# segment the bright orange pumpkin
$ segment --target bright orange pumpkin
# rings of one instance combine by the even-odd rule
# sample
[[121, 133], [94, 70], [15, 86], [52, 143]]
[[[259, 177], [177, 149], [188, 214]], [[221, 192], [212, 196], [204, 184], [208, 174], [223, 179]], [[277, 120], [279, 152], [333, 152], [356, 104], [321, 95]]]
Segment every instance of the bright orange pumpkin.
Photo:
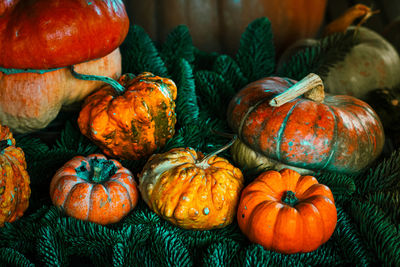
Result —
[[240, 170], [232, 165], [225, 159], [211, 154], [206, 157], [201, 153], [189, 148], [176, 148], [162, 154], [156, 154], [151, 157], [144, 167], [139, 177], [139, 189], [144, 200], [151, 209], [168, 221], [184, 229], [191, 229], [204, 230], [208, 229], [221, 228], [229, 224], [233, 221], [235, 215], [240, 192], [243, 186], [243, 176]]
[[126, 2], [128, 13], [135, 23], [142, 26], [150, 35], [153, 39], [162, 41], [173, 28], [181, 24], [188, 25], [194, 44], [202, 50], [215, 51], [234, 54], [238, 48], [241, 35], [250, 22], [264, 15], [270, 19], [276, 47], [281, 51], [296, 40], [314, 36], [320, 28], [324, 17], [327, 0], [201, 0], [145, 0], [131, 0]]
[[81, 100], [94, 90], [102, 86], [102, 82], [78, 80], [72, 76], [68, 66], [76, 65], [75, 70], [85, 74], [106, 76], [117, 79], [121, 73], [121, 56], [117, 48], [122, 43], [129, 29], [129, 21], [122, 0], [93, 0], [89, 1], [75, 0], [37, 0], [27, 1], [11, 0], [0, 2], [0, 42], [1, 46], [0, 61], [0, 123], [7, 125], [15, 132], [29, 132], [46, 127], [57, 115], [61, 107]]
[[20, 218], [28, 207], [29, 203], [29, 198], [31, 193], [30, 186], [30, 179], [26, 170], [27, 166], [24, 153], [21, 148], [15, 146], [15, 141], [12, 134], [7, 126], [0, 126], [0, 169], [1, 173], [0, 178], [0, 227], [4, 225], [5, 222], [12, 222]]
[[240, 229], [252, 242], [262, 245], [265, 249], [287, 254], [303, 252], [309, 252], [317, 249], [321, 245], [328, 241], [335, 229], [337, 221], [337, 213], [332, 192], [327, 186], [318, 183], [315, 177], [311, 176], [302, 176], [294, 170], [284, 169], [279, 172], [275, 171], [268, 171], [263, 173], [259, 176], [242, 191], [237, 214], [237, 218]]
[[91, 95], [86, 99], [78, 118], [78, 124], [82, 133], [96, 143], [103, 151], [107, 155], [118, 158], [134, 160], [151, 155], [156, 149], [165, 145], [166, 141], [174, 135], [176, 118], [175, 111], [175, 101], [177, 94], [177, 89], [175, 84], [171, 79], [164, 78], [145, 72], [134, 78], [133, 75], [127, 74], [123, 75], [119, 80], [120, 84], [125, 87], [125, 92], [120, 92], [110, 86], [105, 86]]
[[134, 209], [138, 201], [139, 196], [135, 180], [132, 173], [121, 165], [118, 161], [112, 159], [108, 160], [103, 154], [93, 154], [86, 157], [81, 156], [77, 156], [66, 163], [57, 171], [52, 180], [50, 186], [50, 195], [54, 205], [63, 209], [67, 215], [81, 220], [85, 220], [104, 225], [117, 222]]

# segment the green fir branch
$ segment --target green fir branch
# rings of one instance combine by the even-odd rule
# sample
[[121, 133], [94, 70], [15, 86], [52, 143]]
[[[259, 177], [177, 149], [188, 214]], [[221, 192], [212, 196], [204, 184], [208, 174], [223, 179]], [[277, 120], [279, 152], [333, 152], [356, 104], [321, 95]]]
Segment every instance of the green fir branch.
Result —
[[240, 244], [234, 240], [228, 239], [223, 239], [215, 242], [209, 246], [204, 254], [203, 261], [203, 266], [224, 266], [228, 267], [232, 266], [232, 262], [235, 256], [236, 257], [240, 250]]
[[195, 72], [201, 70], [212, 70], [212, 65], [213, 67], [215, 60], [221, 55], [215, 52], [207, 52], [197, 49], [199, 48], [194, 47], [194, 62], [192, 63], [194, 71]]
[[382, 209], [391, 220], [393, 224], [398, 225], [400, 226], [400, 191], [398, 188], [397, 190], [391, 191], [380, 191], [371, 193], [365, 196], [365, 198], [368, 202], [372, 203]]
[[118, 243], [114, 245], [113, 250], [113, 256], [112, 258], [113, 262], [113, 266], [123, 267], [125, 262], [125, 247], [123, 243]]
[[16, 250], [11, 248], [0, 248], [0, 266], [5, 266], [14, 267], [12, 266], [19, 267], [34, 267], [35, 265], [22, 254]]
[[39, 229], [40, 236], [38, 240], [37, 248], [37, 252], [40, 257], [40, 259], [44, 266], [68, 266], [68, 258], [65, 252], [63, 245], [63, 240], [49, 227], [43, 227]]
[[242, 72], [237, 62], [229, 56], [227, 55], [222, 55], [218, 57], [214, 63], [213, 67], [213, 71], [214, 71], [222, 76], [227, 83], [232, 87], [235, 92], [239, 91], [242, 88], [247, 84], [248, 84], [248, 80], [247, 79]]
[[165, 41], [160, 50], [160, 54], [167, 66], [169, 70], [173, 67], [175, 63], [180, 61], [182, 59], [186, 60], [188, 63], [192, 63], [195, 58], [194, 53], [194, 49], [191, 36], [188, 27], [185, 25], [179, 25], [172, 30], [168, 35]]
[[348, 200], [356, 191], [356, 186], [354, 180], [354, 176], [339, 173], [323, 172], [325, 173], [315, 175], [319, 183], [328, 186], [331, 190], [334, 196], [335, 202], [342, 202]]
[[315, 73], [321, 76], [322, 80], [325, 78], [328, 73], [330, 68], [344, 59], [354, 46], [358, 44], [359, 40], [356, 34], [350, 30], [345, 33], [339, 33], [333, 34], [314, 42], [310, 41], [313, 45], [306, 44], [303, 48], [296, 52], [292, 52], [294, 55], [286, 55], [287, 58], [281, 61], [277, 68], [277, 72], [278, 76], [291, 78], [295, 80], [300, 80], [310, 73]]
[[178, 73], [175, 77], [180, 77], [176, 80], [178, 91], [176, 102], [176, 109], [177, 121], [179, 125], [184, 125], [196, 121], [199, 117], [199, 107], [197, 101], [196, 89], [195, 85], [195, 81], [192, 68], [188, 61], [182, 58], [179, 63]]
[[362, 237], [371, 249], [376, 254], [375, 256], [379, 261], [379, 265], [390, 266], [400, 266], [400, 258], [397, 256], [400, 255], [400, 236], [398, 224], [397, 225], [393, 224], [388, 216], [386, 216], [385, 212], [372, 203], [360, 201], [352, 201], [350, 209], [352, 218], [357, 224]]
[[164, 63], [160, 56], [158, 51], [155, 46], [153, 42], [143, 28], [137, 25], [135, 25], [130, 27], [128, 34], [126, 38], [120, 47], [122, 56], [122, 68], [124, 73], [129, 73], [138, 74], [146, 71], [162, 77], [167, 77], [168, 73], [167, 68]]
[[254, 21], [249, 24], [245, 31], [242, 35], [240, 41], [240, 45], [237, 53], [236, 58], [241, 70], [250, 83], [264, 77], [270, 76], [273, 74], [275, 67], [275, 48], [274, 48], [272, 32], [270, 21], [265, 17], [254, 20]]

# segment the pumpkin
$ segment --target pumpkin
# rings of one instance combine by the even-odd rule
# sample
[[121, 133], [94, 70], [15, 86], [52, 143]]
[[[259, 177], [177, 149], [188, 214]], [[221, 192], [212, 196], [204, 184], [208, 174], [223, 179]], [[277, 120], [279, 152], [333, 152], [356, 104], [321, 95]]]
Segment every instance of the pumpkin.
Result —
[[[246, 86], [232, 99], [228, 107], [228, 122], [233, 131], [238, 134], [240, 143], [236, 146], [232, 147], [231, 152], [240, 167], [255, 168], [263, 162], [265, 168], [278, 170], [287, 167], [294, 167], [303, 174], [310, 173], [314, 170], [325, 170], [346, 173], [355, 173], [361, 170], [377, 158], [382, 150], [384, 142], [384, 133], [382, 125], [376, 113], [367, 103], [353, 97], [344, 95], [324, 95], [323, 84], [319, 76], [315, 74], [311, 74], [299, 82], [290, 79], [278, 77], [268, 77], [261, 79]], [[259, 162], [250, 162], [248, 153], [242, 153], [241, 146], [245, 146]], [[306, 92], [305, 96], [299, 98], [297, 97]]]
[[327, 0], [217, 0], [187, 0], [183, 1], [173, 0], [164, 0], [160, 1], [150, 0], [145, 1], [131, 0], [126, 3], [129, 15], [150, 34], [152, 38], [158, 41], [164, 41], [168, 33], [175, 27], [181, 24], [187, 25], [189, 29], [195, 45], [202, 50], [215, 51], [234, 54], [238, 48], [241, 35], [249, 23], [257, 18], [264, 16], [268, 17], [271, 23], [275, 44], [279, 51], [300, 38], [314, 37], [323, 22]]
[[279, 172], [273, 170], [264, 172], [260, 175], [251, 183], [243, 189], [240, 200], [237, 215], [238, 224], [242, 232], [247, 236], [250, 241], [262, 245], [265, 249], [287, 254], [303, 252], [310, 252], [315, 250], [321, 245], [328, 241], [335, 229], [337, 221], [337, 213], [332, 192], [327, 186], [318, 183], [317, 179], [312, 176], [301, 176], [298, 172], [288, 169], [284, 169]]
[[81, 100], [104, 83], [97, 81], [84, 81], [76, 79], [69, 70], [69, 66], [75, 66], [75, 70], [87, 74], [106, 76], [118, 79], [121, 73], [121, 57], [118, 48], [128, 32], [129, 22], [122, 0], [94, 0], [90, 1], [74, 0], [45, 0], [23, 1], [12, 0], [0, 2], [0, 41], [1, 45], [0, 66], [0, 122], [7, 125], [14, 131], [22, 133], [34, 131], [45, 127], [55, 118], [61, 107]]
[[29, 198], [31, 193], [30, 186], [30, 179], [26, 170], [27, 166], [24, 153], [22, 149], [15, 146], [15, 139], [7, 126], [0, 126], [0, 166], [1, 170], [0, 183], [0, 227], [5, 225], [3, 224], [7, 222], [12, 222], [20, 218], [28, 207], [29, 203]]
[[118, 82], [124, 87], [119, 89], [109, 86], [105, 86], [99, 90], [87, 97], [78, 118], [78, 124], [82, 133], [89, 138], [101, 148], [106, 155], [119, 158], [136, 160], [151, 155], [156, 149], [165, 145], [166, 141], [174, 135], [176, 118], [175, 111], [175, 101], [177, 94], [177, 89], [175, 84], [172, 80], [154, 75], [148, 72], [144, 72], [136, 77], [130, 74], [126, 74], [122, 75]]
[[107, 159], [103, 154], [91, 154], [86, 157], [82, 156], [76, 156], [63, 165], [56, 173], [52, 179], [50, 185], [50, 193], [51, 199], [54, 205], [64, 210], [67, 215], [78, 219], [92, 222], [103, 225], [114, 223], [119, 221], [132, 210], [134, 209], [138, 201], [138, 192], [135, 180], [131, 172], [114, 159]]
[[[331, 66], [328, 66], [328, 71], [322, 77], [327, 92], [334, 94], [346, 94], [364, 100], [369, 91], [379, 88], [392, 88], [400, 83], [400, 58], [395, 48], [385, 39], [381, 35], [370, 29], [358, 26], [356, 27], [350, 25], [355, 19], [364, 16], [363, 21], [375, 12], [361, 3], [348, 10], [339, 18], [326, 26], [324, 32], [328, 35], [340, 32], [354, 32], [358, 38], [358, 42], [343, 59]], [[310, 39], [304, 39], [296, 42], [284, 52], [278, 63], [278, 69], [282, 67], [295, 53], [307, 47], [313, 46], [318, 44], [320, 40]]]
[[212, 153], [205, 157], [201, 152], [198, 152], [191, 148], [175, 148], [165, 153], [152, 155], [144, 167], [139, 177], [139, 189], [144, 200], [153, 211], [166, 220], [182, 228], [187, 229], [205, 230], [224, 227], [232, 222], [235, 216], [238, 201], [240, 192], [243, 186], [243, 176], [240, 170], [229, 163], [229, 161]]

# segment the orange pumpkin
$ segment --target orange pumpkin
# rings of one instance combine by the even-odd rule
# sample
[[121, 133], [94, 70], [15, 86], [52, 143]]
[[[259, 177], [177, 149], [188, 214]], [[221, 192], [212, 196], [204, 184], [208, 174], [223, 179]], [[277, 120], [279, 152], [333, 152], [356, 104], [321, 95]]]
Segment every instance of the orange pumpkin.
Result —
[[294, 170], [284, 169], [279, 172], [275, 171], [268, 171], [263, 173], [259, 176], [243, 190], [240, 200], [237, 215], [238, 224], [242, 232], [253, 242], [262, 245], [265, 249], [287, 254], [303, 252], [309, 252], [317, 249], [321, 245], [329, 240], [334, 231], [337, 221], [337, 213], [333, 196], [330, 189], [326, 186], [318, 183], [315, 177], [311, 176], [302, 176]]
[[[280, 169], [288, 166], [297, 168], [296, 170], [305, 173], [315, 170], [326, 170], [347, 173], [354, 173], [360, 171], [377, 158], [382, 151], [385, 138], [382, 125], [376, 113], [367, 103], [353, 97], [344, 95], [324, 95], [323, 83], [317, 74], [311, 74], [299, 82], [285, 78], [277, 77], [267, 77], [248, 85], [233, 98], [228, 107], [228, 121], [231, 127], [238, 135], [240, 140], [239, 145], [232, 147], [232, 153], [239, 165], [249, 167], [257, 167], [261, 160], [267, 169]], [[241, 153], [243, 145], [248, 150], [251, 154]], [[286, 100], [278, 104], [274, 101], [279, 98]], [[310, 89], [312, 89], [302, 97], [297, 97]], [[253, 158], [254, 162], [249, 162], [249, 156]]]
[[87, 97], [78, 118], [78, 124], [82, 133], [96, 143], [103, 151], [107, 155], [124, 159], [137, 159], [151, 155], [158, 148], [164, 146], [167, 140], [174, 135], [176, 118], [174, 101], [177, 95], [177, 89], [175, 84], [171, 79], [164, 78], [145, 72], [133, 79], [133, 75], [127, 74], [121, 76], [119, 83], [125, 87], [125, 91], [121, 92], [110, 86], [106, 86]]
[[314, 36], [320, 28], [324, 17], [327, 0], [321, 0], [206, 0], [148, 0], [144, 1], [138, 0], [131, 0], [126, 2], [128, 13], [135, 23], [142, 26], [150, 35], [153, 39], [163, 41], [171, 30], [178, 25], [183, 24], [188, 26], [195, 45], [203, 50], [224, 52], [225, 53], [234, 54], [239, 46], [239, 38], [249, 23], [257, 18], [265, 16], [270, 19], [276, 47], [281, 51], [296, 40]]
[[0, 226], [4, 226], [4, 222], [12, 222], [20, 218], [28, 207], [29, 203], [29, 198], [31, 193], [30, 186], [30, 179], [26, 169], [27, 165], [26, 164], [24, 153], [21, 148], [15, 146], [15, 141], [7, 126], [0, 126], [0, 167], [1, 171], [0, 182]]
[[67, 215], [78, 219], [92, 222], [104, 225], [117, 222], [135, 208], [138, 200], [138, 192], [134, 178], [131, 172], [125, 168], [117, 161], [112, 159], [108, 160], [103, 154], [93, 154], [86, 157], [80, 156], [76, 156], [65, 164], [57, 171], [52, 180], [50, 186], [50, 195], [54, 205], [63, 209]]
[[73, 77], [68, 67], [76, 64], [75, 70], [86, 74], [106, 76], [118, 79], [121, 73], [121, 56], [117, 48], [123, 41], [128, 31], [129, 22], [122, 0], [94, 0], [90, 1], [72, 0], [40, 0], [26, 1], [12, 0], [0, 2], [0, 41], [1, 45], [0, 66], [0, 121], [16, 132], [28, 132], [43, 128], [56, 117], [62, 106], [81, 100], [94, 90], [100, 87], [104, 83], [96, 81], [81, 81]]
[[232, 165], [225, 159], [217, 156], [213, 153], [205, 158], [201, 152], [197, 152], [190, 148], [176, 148], [162, 154], [156, 154], [151, 157], [144, 167], [139, 177], [139, 189], [144, 200], [151, 209], [168, 221], [182, 228], [189, 229], [205, 230], [224, 227], [232, 222], [234, 218], [236, 210], [240, 192], [243, 186], [243, 176], [240, 170]]

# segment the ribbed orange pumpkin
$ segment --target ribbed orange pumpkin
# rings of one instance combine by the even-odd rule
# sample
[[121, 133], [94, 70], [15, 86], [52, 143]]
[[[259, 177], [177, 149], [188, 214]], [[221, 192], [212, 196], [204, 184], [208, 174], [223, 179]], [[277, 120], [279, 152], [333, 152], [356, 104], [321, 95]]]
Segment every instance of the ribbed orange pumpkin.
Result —
[[0, 226], [4, 226], [4, 222], [12, 222], [20, 218], [28, 207], [29, 203], [29, 198], [31, 193], [30, 186], [30, 179], [26, 169], [27, 166], [24, 153], [21, 148], [15, 146], [15, 141], [7, 126], [0, 126], [0, 167], [1, 171], [0, 182]]
[[232, 165], [225, 159], [212, 154], [206, 157], [201, 153], [189, 148], [175, 148], [166, 153], [153, 155], [145, 165], [139, 177], [139, 188], [143, 198], [149, 207], [159, 215], [168, 221], [182, 228], [202, 230], [218, 228], [221, 228], [229, 224], [233, 221], [235, 215], [240, 192], [243, 186], [243, 176], [240, 170]]
[[237, 218], [239, 226], [243, 233], [248, 237], [250, 241], [260, 244], [266, 249], [288, 254], [303, 252], [309, 252], [317, 249], [321, 245], [329, 240], [334, 231], [337, 221], [337, 213], [332, 193], [330, 189], [326, 186], [318, 183], [315, 177], [311, 176], [301, 176], [295, 171], [288, 169], [284, 169], [279, 172], [275, 171], [264, 172], [259, 176], [243, 190], [241, 196], [237, 214]]
[[183, 0], [130, 0], [126, 2], [128, 13], [136, 24], [143, 26], [152, 38], [162, 41], [172, 29], [178, 25], [183, 24], [188, 26], [195, 45], [204, 50], [234, 54], [239, 44], [240, 37], [248, 24], [255, 19], [264, 16], [270, 19], [274, 37], [274, 41], [279, 50], [283, 49], [296, 40], [314, 36], [319, 29], [324, 17], [327, 0]]
[[81, 132], [96, 143], [103, 151], [107, 155], [118, 158], [134, 160], [151, 155], [158, 148], [164, 146], [167, 140], [172, 137], [175, 132], [175, 124], [176, 120], [175, 109], [175, 101], [177, 94], [177, 89], [175, 84], [171, 79], [164, 78], [145, 72], [133, 79], [133, 75], [127, 74], [123, 75], [119, 80], [120, 84], [125, 87], [125, 92], [120, 92], [110, 86], [106, 86], [92, 94], [87, 98], [79, 115], [78, 122]]
[[[329, 95], [323, 96], [323, 85], [321, 80], [316, 74], [311, 74], [300, 82], [280, 77], [267, 77], [248, 85], [233, 98], [228, 107], [228, 122], [232, 129], [238, 134], [240, 141], [239, 145], [232, 147], [232, 154], [239, 165], [249, 167], [257, 167], [260, 163], [251, 163], [248, 159], [251, 155], [255, 161], [263, 161], [272, 169], [280, 169], [286, 166], [297, 167], [299, 171], [309, 172], [309, 170], [325, 170], [348, 173], [358, 172], [378, 157], [382, 150], [384, 142], [384, 134], [382, 125], [377, 115], [369, 105], [362, 101], [350, 96], [340, 95]], [[273, 106], [269, 103], [274, 97], [285, 95], [289, 96], [301, 89], [313, 89], [319, 89], [320, 94], [312, 94], [298, 98], [296, 94], [290, 98], [292, 100], [280, 106]], [[240, 154], [242, 146], [246, 148], [251, 154]]]
[[57, 115], [62, 106], [82, 100], [90, 93], [104, 84], [98, 81], [84, 81], [76, 79], [69, 70], [69, 66], [76, 65], [75, 70], [84, 74], [107, 76], [117, 79], [121, 73], [121, 57], [118, 47], [124, 39], [129, 29], [129, 22], [123, 2], [119, 0], [93, 0], [89, 1], [75, 0], [33, 0], [29, 1], [9, 0], [0, 2], [0, 120], [2, 124], [7, 125], [15, 132], [29, 132], [46, 127]]
[[67, 215], [81, 220], [85, 220], [104, 225], [117, 222], [135, 208], [138, 200], [138, 192], [134, 178], [131, 172], [125, 168], [117, 161], [112, 159], [108, 160], [103, 154], [93, 154], [86, 157], [81, 156], [77, 156], [69, 161], [59, 169], [53, 178], [50, 185], [50, 195], [54, 205], [63, 209]]

